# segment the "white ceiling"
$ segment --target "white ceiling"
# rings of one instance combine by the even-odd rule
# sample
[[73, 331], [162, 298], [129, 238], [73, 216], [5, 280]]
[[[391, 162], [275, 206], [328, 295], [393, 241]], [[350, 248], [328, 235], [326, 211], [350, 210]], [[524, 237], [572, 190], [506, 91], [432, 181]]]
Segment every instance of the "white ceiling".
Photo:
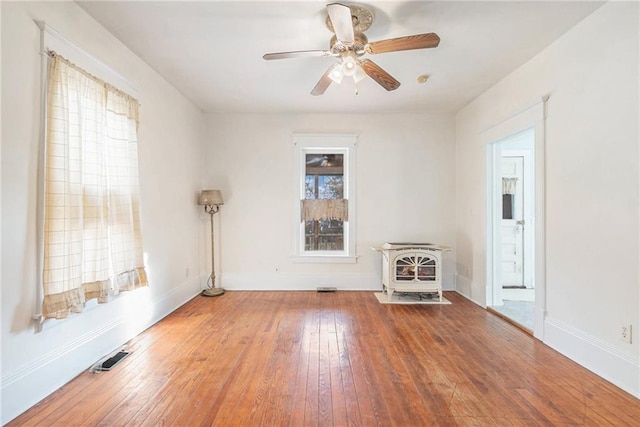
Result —
[[[585, 1], [532, 1], [528, 2], [486, 1], [394, 1], [358, 3], [371, 9], [375, 20], [366, 34], [370, 41], [431, 32], [437, 33], [442, 40], [438, 48], [386, 53], [368, 56], [403, 84], [398, 89], [389, 93], [368, 77], [358, 84], [359, 95], [355, 95], [353, 82], [347, 78], [339, 85], [333, 83], [321, 97], [308, 94], [335, 58], [326, 57], [264, 61], [262, 55], [269, 52], [328, 49], [331, 33], [323, 23], [326, 16], [325, 2], [309, 1], [241, 1], [159, 2], [129, 1], [83, 2], [79, 5], [205, 112], [287, 112], [310, 113], [341, 112], [361, 113], [380, 112], [456, 112], [519, 66], [527, 61], [600, 6], [603, 2]], [[420, 85], [415, 79], [422, 74], [430, 75], [428, 82]]]

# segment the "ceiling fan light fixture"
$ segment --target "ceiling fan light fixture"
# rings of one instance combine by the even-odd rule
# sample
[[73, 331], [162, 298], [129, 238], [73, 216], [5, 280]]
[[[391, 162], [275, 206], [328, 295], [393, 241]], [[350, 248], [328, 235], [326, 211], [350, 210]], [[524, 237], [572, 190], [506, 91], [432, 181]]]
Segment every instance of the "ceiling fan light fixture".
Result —
[[353, 76], [356, 72], [358, 67], [357, 60], [353, 52], [349, 52], [342, 56], [342, 72], [347, 76]]
[[361, 64], [357, 63], [355, 71], [353, 75], [354, 82], [357, 83], [367, 77], [367, 75], [364, 70], [360, 65]]
[[344, 76], [344, 73], [341, 64], [336, 63], [332, 66], [331, 70], [328, 75], [330, 79], [334, 82], [338, 84], [340, 84]]

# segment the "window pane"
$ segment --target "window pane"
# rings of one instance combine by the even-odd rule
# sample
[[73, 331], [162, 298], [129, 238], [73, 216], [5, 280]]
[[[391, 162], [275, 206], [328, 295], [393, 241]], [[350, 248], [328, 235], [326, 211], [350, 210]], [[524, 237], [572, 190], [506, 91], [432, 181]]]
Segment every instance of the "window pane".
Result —
[[317, 198], [322, 199], [343, 199], [343, 175], [324, 175], [322, 176], [318, 176], [318, 191]]
[[344, 156], [343, 154], [331, 153], [314, 153], [305, 155], [307, 172], [308, 174], [310, 169], [320, 168], [325, 170], [329, 170], [333, 168], [343, 168]]
[[[307, 153], [305, 157], [305, 199], [344, 199], [344, 154], [334, 153]], [[313, 221], [305, 221], [305, 250], [310, 251], [318, 250], [323, 251], [344, 251], [344, 225], [342, 220], [325, 220]]]
[[513, 207], [514, 207], [514, 194], [503, 194], [502, 199], [502, 219], [514, 219]]
[[343, 175], [307, 175], [305, 178], [305, 199], [340, 199], [344, 198]]
[[305, 221], [305, 250], [310, 251], [316, 250], [327, 251], [335, 250], [340, 251], [344, 249], [344, 225], [343, 221], [335, 220], [322, 220], [318, 221]]
[[315, 199], [317, 198], [316, 181], [316, 176], [312, 175], [306, 175], [305, 178], [305, 199]]

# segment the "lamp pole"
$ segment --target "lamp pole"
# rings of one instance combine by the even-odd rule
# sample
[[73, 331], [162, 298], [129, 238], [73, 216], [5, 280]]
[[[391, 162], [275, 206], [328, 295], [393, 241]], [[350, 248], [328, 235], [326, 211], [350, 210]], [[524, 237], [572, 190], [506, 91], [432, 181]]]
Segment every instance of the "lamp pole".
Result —
[[219, 205], [205, 205], [205, 211], [210, 214], [211, 236], [211, 273], [210, 277], [211, 283], [211, 288], [205, 289], [202, 293], [203, 296], [218, 296], [224, 294], [225, 290], [216, 286], [215, 266], [214, 237], [214, 216], [219, 210]]

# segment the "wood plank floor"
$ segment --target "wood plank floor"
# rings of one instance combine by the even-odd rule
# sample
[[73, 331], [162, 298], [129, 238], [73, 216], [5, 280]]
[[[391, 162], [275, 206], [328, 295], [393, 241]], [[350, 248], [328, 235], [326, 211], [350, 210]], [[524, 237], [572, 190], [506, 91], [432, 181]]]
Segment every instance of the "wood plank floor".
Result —
[[229, 292], [218, 298], [197, 297], [127, 344], [132, 353], [111, 372], [84, 373], [9, 424], [13, 426], [157, 426], [348, 426], [548, 425], [637, 426], [640, 421], [640, 401], [588, 371], [508, 323], [452, 292], [445, 293], [452, 305], [380, 305], [372, 292]]

